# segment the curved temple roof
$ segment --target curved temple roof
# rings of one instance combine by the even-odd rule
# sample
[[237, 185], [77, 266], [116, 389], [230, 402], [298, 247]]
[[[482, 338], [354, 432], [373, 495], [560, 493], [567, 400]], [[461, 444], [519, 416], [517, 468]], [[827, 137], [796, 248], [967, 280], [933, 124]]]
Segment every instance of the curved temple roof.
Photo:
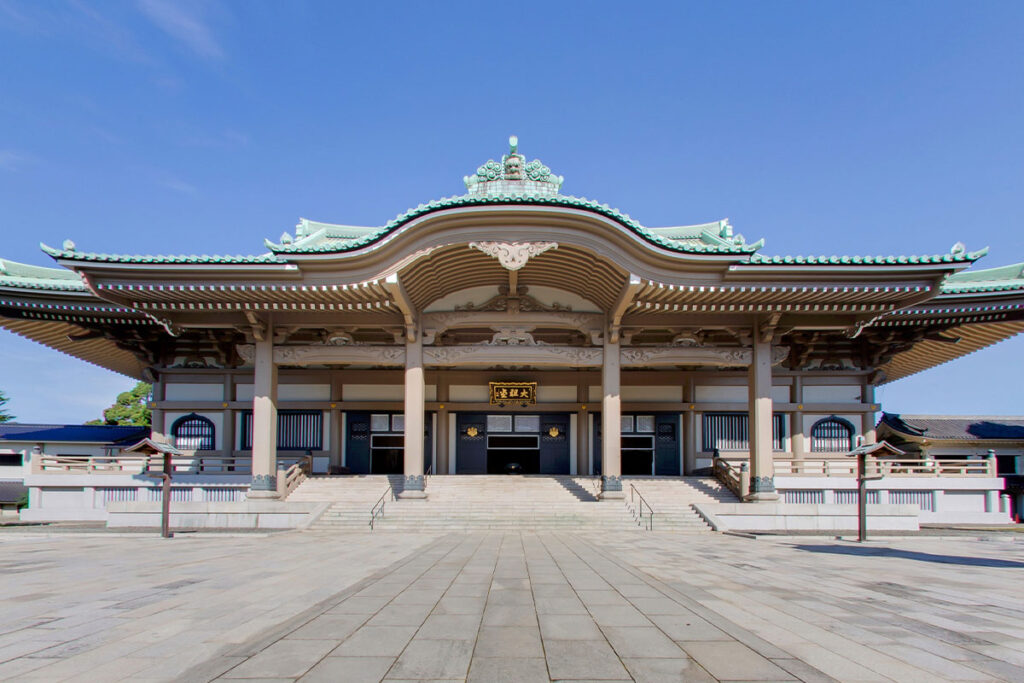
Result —
[[496, 261], [465, 247], [465, 235], [490, 224], [525, 225], [539, 235], [553, 226], [568, 225], [585, 241], [560, 240], [559, 249], [537, 257], [517, 273], [519, 285], [558, 288], [567, 273], [588, 273], [588, 279], [573, 276], [577, 294], [611, 311], [626, 285], [633, 293], [625, 312], [639, 315], [744, 314], [760, 311], [843, 317], [823, 326], [837, 334], [871, 328], [887, 339], [896, 339], [907, 330], [927, 331], [880, 368], [889, 381], [929, 368], [1024, 331], [1024, 263], [977, 271], [964, 270], [988, 251], [969, 251], [959, 242], [946, 254], [914, 256], [770, 256], [759, 253], [765, 241], [749, 243], [725, 220], [685, 226], [648, 227], [609, 205], [560, 193], [564, 179], [538, 160], [526, 161], [515, 138], [499, 161], [489, 160], [464, 179], [466, 193], [421, 204], [380, 226], [354, 226], [301, 219], [294, 232], [264, 243], [268, 251], [257, 255], [118, 255], [80, 251], [69, 239], [59, 249], [41, 245], [44, 252], [69, 268], [48, 268], [0, 260], [0, 326], [70, 354], [136, 376], [143, 362], [96, 331], [97, 324], [170, 329], [170, 318], [212, 311], [307, 310], [307, 306], [390, 315], [399, 309], [386, 267], [399, 262], [406, 293], [418, 308], [450, 292], [437, 289], [443, 273], [473, 273], [476, 285], [490, 285], [509, 276]]

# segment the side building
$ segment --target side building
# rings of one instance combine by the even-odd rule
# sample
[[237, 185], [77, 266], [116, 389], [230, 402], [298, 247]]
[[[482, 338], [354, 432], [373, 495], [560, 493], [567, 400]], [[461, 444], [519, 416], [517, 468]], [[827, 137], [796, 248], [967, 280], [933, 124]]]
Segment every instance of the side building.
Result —
[[602, 203], [561, 194], [563, 179], [537, 160], [527, 162], [513, 138], [508, 153], [465, 178], [466, 193], [416, 206], [381, 226], [367, 227], [304, 220], [255, 256], [139, 256], [90, 253], [67, 241], [59, 248], [42, 247], [59, 267], [47, 268], [0, 260], [0, 326], [62, 352], [153, 384], [153, 432], [196, 457], [197, 473], [246, 475], [250, 498], [274, 498], [286, 493], [278, 472], [308, 457], [313, 473], [401, 474], [404, 495], [425, 495], [424, 475], [508, 472], [600, 476], [603, 498], [622, 497], [622, 475], [676, 476], [719, 471], [746, 501], [778, 501], [781, 477], [809, 471], [807, 463], [841, 460], [859, 439], [875, 442], [875, 388], [996, 343], [1024, 330], [1024, 264], [988, 270], [970, 268], [984, 253], [956, 244], [949, 253], [921, 256], [766, 256], [726, 221], [652, 228]]

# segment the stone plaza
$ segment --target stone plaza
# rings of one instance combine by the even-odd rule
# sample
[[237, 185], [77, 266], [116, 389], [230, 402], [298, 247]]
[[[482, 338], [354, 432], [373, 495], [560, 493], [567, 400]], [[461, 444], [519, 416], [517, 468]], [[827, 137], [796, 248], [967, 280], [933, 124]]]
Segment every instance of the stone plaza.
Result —
[[271, 534], [179, 534], [170, 541], [148, 534], [40, 533], [25, 528], [0, 531], [0, 561], [6, 576], [0, 591], [0, 680], [139, 681], [178, 680], [346, 681], [538, 681], [563, 680], [710, 681], [1021, 680], [1024, 669], [1024, 598], [1015, 589], [1024, 568], [1024, 544], [1017, 535], [972, 533], [953, 537], [901, 537], [872, 540], [864, 544], [822, 536], [749, 538], [719, 534], [690, 536], [665, 533], [473, 533], [445, 534], [286, 532]]

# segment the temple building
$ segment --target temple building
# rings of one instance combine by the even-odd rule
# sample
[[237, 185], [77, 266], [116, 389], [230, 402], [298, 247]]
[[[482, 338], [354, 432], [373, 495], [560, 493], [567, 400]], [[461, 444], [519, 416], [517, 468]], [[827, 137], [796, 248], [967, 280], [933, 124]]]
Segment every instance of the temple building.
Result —
[[652, 228], [607, 205], [562, 193], [563, 179], [538, 160], [527, 162], [513, 136], [507, 153], [465, 177], [465, 194], [420, 204], [381, 226], [365, 227], [305, 220], [252, 256], [150, 256], [91, 253], [66, 240], [60, 248], [42, 247], [58, 268], [0, 261], [0, 326], [74, 357], [153, 384], [153, 433], [196, 457], [194, 473], [227, 476], [250, 499], [284, 496], [280, 465], [309, 457], [311, 473], [401, 474], [401, 496], [430, 498], [424, 476], [506, 473], [599, 476], [602, 499], [622, 497], [622, 476], [675, 477], [710, 473], [717, 459], [746, 477], [745, 501], [778, 501], [781, 475], [801, 472], [801, 462], [839, 460], [860, 441], [875, 442], [876, 388], [970, 353], [1024, 331], [1024, 264], [979, 271], [972, 265], [986, 253], [956, 245], [947, 253], [917, 256], [768, 256], [725, 221]]

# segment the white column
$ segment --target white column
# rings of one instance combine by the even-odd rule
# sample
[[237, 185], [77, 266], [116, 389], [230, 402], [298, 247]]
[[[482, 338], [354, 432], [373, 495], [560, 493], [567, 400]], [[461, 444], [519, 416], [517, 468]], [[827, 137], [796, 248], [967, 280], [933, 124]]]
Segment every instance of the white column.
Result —
[[[875, 426], [875, 422], [876, 416], [874, 411], [869, 413], [864, 413], [862, 419], [862, 433], [864, 437], [864, 442], [869, 444], [877, 442], [877, 436]], [[871, 384], [864, 384], [862, 391], [862, 399], [864, 403], [875, 404], [875, 386]]]
[[771, 342], [758, 340], [755, 328], [752, 362], [749, 371], [749, 425], [750, 493], [747, 497], [747, 501], [774, 501], [779, 499], [774, 486], [773, 456], [772, 403], [771, 393], [772, 381], [771, 358]]
[[424, 456], [425, 382], [423, 366], [422, 336], [417, 332], [415, 340], [406, 342], [406, 356], [404, 410], [405, 429], [404, 434], [404, 486], [399, 498], [422, 499], [426, 497], [424, 482]]
[[255, 341], [255, 357], [253, 413], [252, 464], [252, 479], [249, 498], [277, 498], [276, 472], [277, 438], [277, 391], [278, 379], [277, 368], [273, 360], [273, 352], [272, 329], [268, 329], [263, 340]]
[[621, 407], [620, 384], [620, 347], [618, 343], [611, 343], [606, 333], [604, 346], [602, 372], [602, 388], [603, 392], [602, 407], [602, 499], [619, 499], [623, 497], [621, 478]]
[[684, 414], [684, 422], [682, 438], [683, 448], [683, 465], [681, 473], [685, 475], [690, 474], [697, 468], [697, 425], [695, 408], [695, 379], [691, 376], [686, 379], [683, 387], [684, 391], [683, 398], [684, 402], [688, 404], [688, 408]]

